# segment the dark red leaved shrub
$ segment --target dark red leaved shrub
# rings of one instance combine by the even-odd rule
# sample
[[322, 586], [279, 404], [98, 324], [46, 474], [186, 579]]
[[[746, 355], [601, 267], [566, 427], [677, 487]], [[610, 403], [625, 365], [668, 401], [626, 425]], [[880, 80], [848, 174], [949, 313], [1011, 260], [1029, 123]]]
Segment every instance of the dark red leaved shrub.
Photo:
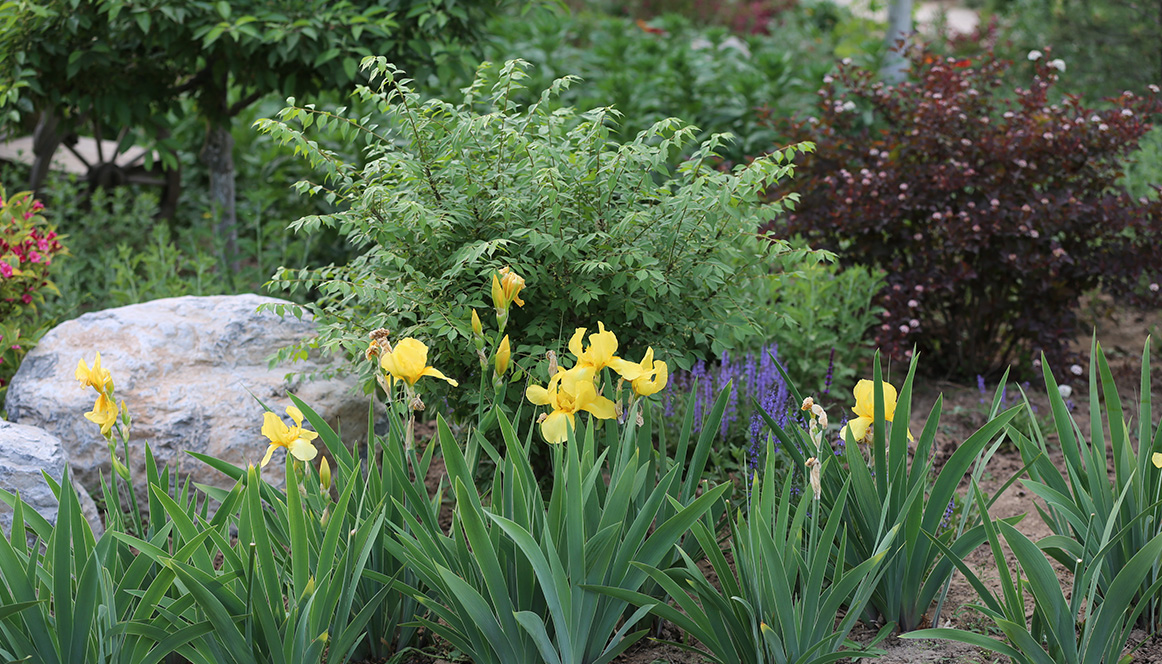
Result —
[[927, 369], [961, 377], [998, 370], [1012, 363], [1027, 371], [1040, 350], [1057, 366], [1068, 360], [1067, 341], [1077, 334], [1076, 306], [1080, 295], [1095, 287], [1139, 304], [1156, 296], [1162, 268], [1162, 202], [1132, 199], [1115, 185], [1123, 158], [1134, 150], [1162, 105], [1155, 85], [1145, 97], [1126, 92], [1100, 110], [1084, 107], [1078, 98], [1053, 92], [1061, 63], [1045, 52], [1035, 63], [1032, 83], [1008, 95], [1001, 91], [1002, 78], [1011, 63], [993, 58], [950, 59], [919, 48], [910, 52], [912, 80], [894, 87], [876, 81], [873, 73], [845, 64], [820, 92], [820, 116], [791, 126], [793, 134], [817, 142], [818, 151], [805, 157], [793, 183], [803, 198], [797, 210], [772, 230], [805, 236], [813, 246], [834, 250], [845, 260], [886, 269], [888, 282], [878, 302], [886, 311], [876, 339], [883, 351], [901, 360], [909, 355], [914, 344], [925, 353]]

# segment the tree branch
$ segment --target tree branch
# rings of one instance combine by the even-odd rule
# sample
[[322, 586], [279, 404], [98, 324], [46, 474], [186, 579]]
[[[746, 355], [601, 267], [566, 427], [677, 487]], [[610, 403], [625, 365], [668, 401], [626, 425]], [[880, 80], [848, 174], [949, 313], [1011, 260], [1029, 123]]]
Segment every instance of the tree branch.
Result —
[[234, 117], [235, 116], [247, 107], [259, 99], [262, 95], [261, 91], [255, 91], [237, 102], [228, 108], [227, 113], [227, 117]]

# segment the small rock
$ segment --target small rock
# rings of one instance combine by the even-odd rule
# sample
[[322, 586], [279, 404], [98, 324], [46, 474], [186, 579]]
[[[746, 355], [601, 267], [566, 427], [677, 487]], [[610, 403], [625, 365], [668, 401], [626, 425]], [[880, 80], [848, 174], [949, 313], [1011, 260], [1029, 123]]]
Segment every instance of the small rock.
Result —
[[[19, 495], [23, 501], [51, 522], [55, 522], [59, 504], [42, 473], [46, 473], [59, 482], [63, 476], [66, 463], [66, 456], [60, 439], [39, 428], [0, 421], [0, 489]], [[95, 536], [99, 537], [103, 530], [102, 522], [97, 508], [91, 496], [82, 487], [76, 487], [83, 514], [93, 528]], [[6, 502], [0, 501], [0, 528], [7, 538], [11, 530], [14, 510]]]
[[[286, 420], [287, 392], [292, 391], [350, 439], [366, 438], [367, 397], [356, 393], [355, 378], [327, 380], [285, 380], [290, 370], [309, 374], [332, 366], [314, 357], [289, 367], [269, 368], [269, 358], [279, 349], [315, 334], [314, 321], [256, 311], [260, 304], [287, 302], [256, 295], [170, 298], [86, 314], [50, 330], [24, 361], [9, 387], [7, 407], [12, 421], [43, 428], [60, 438], [77, 480], [92, 492], [99, 488], [99, 473], [109, 474], [111, 464], [108, 447], [97, 426], [83, 417], [96, 401], [93, 389], [83, 389], [73, 376], [80, 358], [90, 365], [100, 350], [103, 366], [112, 372], [118, 400], [124, 400], [132, 417], [130, 462], [140, 495], [144, 497], [144, 445], [147, 441], [159, 462], [173, 466], [182, 479], [223, 487], [233, 486], [226, 476], [189, 456], [187, 452], [205, 453], [241, 467], [260, 461], [269, 442], [261, 433], [264, 412], [259, 399]], [[271, 462], [275, 470], [283, 461], [281, 450]], [[270, 480], [282, 474], [267, 471]]]

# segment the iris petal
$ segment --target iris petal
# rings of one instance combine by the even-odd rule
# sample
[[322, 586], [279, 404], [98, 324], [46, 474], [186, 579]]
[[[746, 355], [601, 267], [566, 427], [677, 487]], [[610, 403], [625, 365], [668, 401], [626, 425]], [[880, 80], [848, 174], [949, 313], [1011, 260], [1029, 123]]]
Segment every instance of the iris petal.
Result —
[[288, 447], [288, 451], [297, 459], [304, 461], [311, 461], [318, 453], [317, 449], [306, 438], [298, 438], [292, 441]]
[[554, 411], [548, 415], [541, 425], [541, 432], [547, 443], [558, 444], [566, 442], [568, 437], [567, 430], [568, 423], [572, 417], [561, 411]]
[[587, 328], [581, 327], [577, 327], [569, 342], [568, 347], [571, 354], [578, 358], [580, 358], [583, 353], [582, 348], [582, 340]]
[[264, 423], [260, 432], [274, 443], [282, 444], [289, 430], [285, 423], [274, 413], [268, 411], [264, 413]]
[[649, 371], [641, 364], [636, 363], [619, 358], [613, 358], [608, 365], [624, 379], [628, 381], [635, 381]]
[[847, 425], [847, 429], [851, 434], [851, 438], [857, 442], [862, 441], [867, 434], [868, 428], [872, 425], [873, 419], [869, 417], [858, 417], [853, 420], [849, 421]]
[[549, 392], [546, 388], [536, 385], [530, 385], [526, 390], [526, 396], [527, 400], [535, 405], [551, 405], [551, 397]]
[[404, 380], [404, 374], [392, 352], [384, 352], [381, 356], [380, 361], [380, 365], [383, 370], [387, 372], [395, 379], [400, 380]]
[[301, 427], [304, 416], [300, 409], [292, 405], [287, 407], [286, 411], [296, 425]]
[[419, 376], [425, 376], [432, 377], [444, 380], [454, 387], [459, 386], [457, 381], [446, 376], [440, 371], [432, 367], [425, 367]]
[[855, 407], [853, 409], [858, 417], [874, 418], [874, 383], [866, 379], [861, 379], [853, 389], [853, 395], [856, 401]]
[[599, 419], [613, 419], [616, 415], [616, 410], [614, 402], [602, 396], [594, 396], [582, 405], [582, 409], [589, 412]]

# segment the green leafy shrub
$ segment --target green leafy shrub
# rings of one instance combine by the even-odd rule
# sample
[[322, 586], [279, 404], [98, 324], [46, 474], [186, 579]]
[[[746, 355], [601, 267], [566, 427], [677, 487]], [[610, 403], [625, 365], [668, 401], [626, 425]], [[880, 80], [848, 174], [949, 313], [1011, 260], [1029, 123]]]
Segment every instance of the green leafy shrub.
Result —
[[87, 206], [80, 205], [80, 186], [70, 180], [53, 178], [45, 189], [46, 200], [53, 202], [49, 209], [56, 226], [67, 234], [73, 250], [69, 260], [54, 266], [54, 277], [61, 295], [43, 311], [47, 317], [58, 323], [89, 311], [137, 303], [153, 299], [185, 295], [215, 295], [229, 292], [229, 280], [223, 278], [220, 260], [215, 254], [212, 243], [187, 229], [175, 233], [176, 222], [159, 221], [154, 218], [156, 199], [153, 193], [124, 188], [94, 191]]
[[1051, 48], [1055, 57], [1062, 57], [1067, 66], [1062, 77], [1071, 90], [1083, 96], [1091, 103], [1106, 97], [1116, 97], [1126, 90], [1141, 90], [1148, 85], [1162, 83], [1162, 8], [1154, 3], [1137, 3], [1130, 0], [1104, 0], [1095, 4], [1078, 0], [980, 0], [999, 20], [997, 45], [1006, 51], [1006, 56], [1019, 61], [1024, 61], [1030, 51]]
[[872, 350], [870, 339], [873, 327], [880, 321], [881, 310], [875, 299], [885, 283], [883, 270], [856, 264], [842, 267], [835, 262], [789, 264], [785, 272], [769, 282], [766, 303], [758, 305], [757, 312], [770, 312], [772, 320], [763, 326], [770, 331], [768, 340], [777, 343], [782, 365], [795, 384], [816, 394], [847, 390], [853, 386], [860, 366], [867, 362]]
[[727, 27], [737, 33], [773, 33], [785, 19], [788, 13], [798, 8], [797, 3], [780, 0], [761, 0], [757, 2], [749, 0], [637, 0], [623, 1], [599, 0], [588, 2], [581, 0], [568, 0], [567, 5], [576, 13], [587, 11], [599, 11], [609, 15], [627, 16], [637, 19], [650, 19], [661, 15], [678, 14], [698, 24]]
[[[823, 76], [833, 69], [835, 42], [830, 33], [799, 9], [784, 13], [775, 35], [736, 35], [721, 27], [706, 28], [706, 23], [671, 14], [644, 23], [588, 12], [533, 11], [518, 21], [508, 17], [491, 22], [492, 38], [483, 45], [486, 58], [497, 63], [520, 57], [532, 63], [526, 90], [512, 98], [522, 103], [536, 102], [536, 95], [563, 74], [575, 74], [585, 83], [561, 91], [559, 104], [580, 109], [613, 106], [620, 114], [610, 130], [620, 141], [629, 141], [659, 121], [678, 116], [698, 128], [694, 146], [716, 133], [730, 132], [735, 139], [723, 145], [718, 155], [728, 163], [745, 163], [748, 155], [763, 154], [782, 139], [761, 116], [783, 116], [810, 105]], [[448, 98], [469, 80], [444, 82], [439, 93]]]
[[1138, 146], [1138, 150], [1130, 155], [1125, 166], [1125, 171], [1122, 182], [1129, 194], [1138, 198], [1145, 197], [1157, 198], [1159, 194], [1159, 188], [1162, 184], [1162, 128], [1156, 127], [1143, 136]]
[[[782, 240], [760, 241], [754, 230], [783, 209], [782, 202], [760, 203], [764, 190], [793, 172], [789, 159], [810, 145], [794, 146], [726, 173], [710, 168], [725, 137], [711, 136], [674, 173], [668, 159], [692, 144], [695, 130], [677, 120], [664, 120], [625, 144], [612, 143], [609, 123], [618, 113], [602, 108], [580, 115], [568, 108], [549, 111], [549, 101], [573, 83], [572, 77], [558, 80], [532, 105], [523, 109], [509, 99], [525, 80], [526, 63], [512, 60], [496, 73], [486, 64], [458, 107], [439, 100], [422, 102], [396, 70], [382, 59], [364, 60], [378, 87], [357, 89], [360, 99], [378, 104], [377, 116], [353, 119], [311, 107], [292, 106], [259, 126], [307, 157], [321, 173], [323, 184], [299, 183], [300, 190], [349, 206], [336, 214], [301, 218], [292, 227], [308, 232], [333, 226], [364, 253], [345, 266], [279, 271], [271, 285], [296, 292], [315, 287], [318, 301], [308, 307], [319, 323], [319, 347], [358, 353], [370, 328], [387, 328], [397, 335], [423, 336], [460, 379], [468, 376], [475, 359], [470, 349], [470, 308], [486, 306], [476, 285], [505, 265], [525, 278], [528, 306], [513, 309], [511, 324], [523, 330], [517, 354], [540, 355], [574, 328], [600, 319], [636, 349], [651, 345], [679, 365], [689, 366], [699, 354], [720, 351], [757, 332], [750, 313], [750, 280], [765, 274], [771, 255], [790, 250]], [[347, 164], [303, 134], [314, 125], [336, 129], [368, 148], [366, 165]], [[724, 326], [734, 326], [735, 338], [713, 336]]]

